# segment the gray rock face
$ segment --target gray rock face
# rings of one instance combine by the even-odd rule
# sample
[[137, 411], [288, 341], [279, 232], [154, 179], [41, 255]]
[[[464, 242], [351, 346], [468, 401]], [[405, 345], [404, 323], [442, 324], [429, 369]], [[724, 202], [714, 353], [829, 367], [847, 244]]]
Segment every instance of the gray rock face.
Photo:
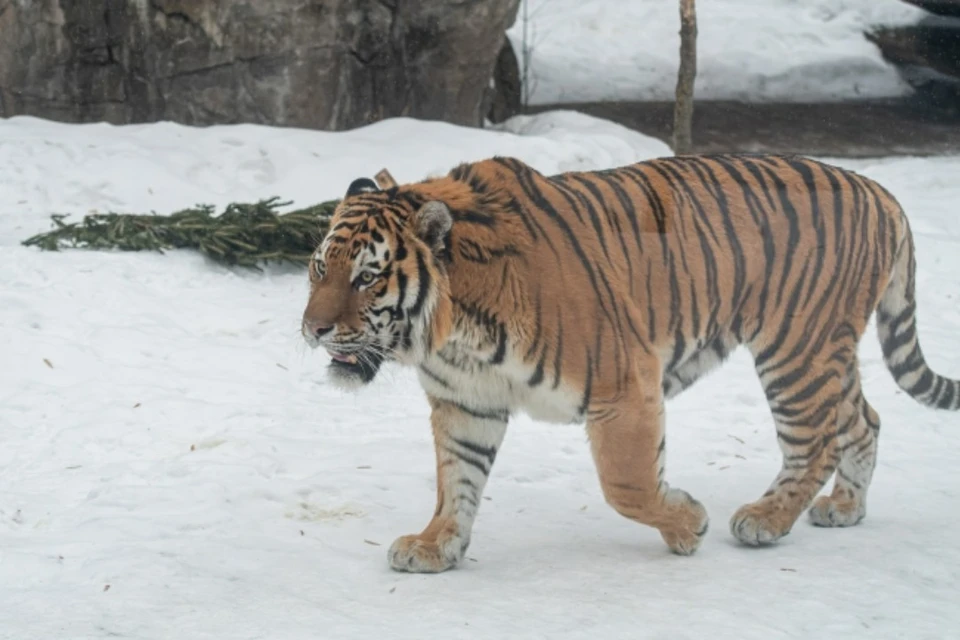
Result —
[[953, 114], [960, 114], [960, 27], [956, 21], [930, 16], [913, 25], [877, 29], [865, 35], [877, 45], [885, 59], [896, 67], [902, 78], [914, 88], [917, 99], [929, 105]]
[[922, 8], [932, 13], [948, 16], [960, 16], [960, 0], [904, 0], [904, 1]]
[[388, 116], [409, 116], [479, 126], [489, 99], [489, 84], [506, 29], [515, 18], [519, 0], [33, 0], [0, 0], [0, 116], [26, 114], [64, 121], [128, 123], [166, 119], [193, 125], [246, 122], [336, 130], [356, 127]]

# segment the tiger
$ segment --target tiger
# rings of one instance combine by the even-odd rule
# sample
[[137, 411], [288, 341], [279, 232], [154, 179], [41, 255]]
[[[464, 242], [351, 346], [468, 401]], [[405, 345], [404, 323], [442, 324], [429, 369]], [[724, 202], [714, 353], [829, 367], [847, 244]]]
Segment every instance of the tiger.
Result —
[[[665, 480], [665, 403], [720, 366], [741, 345], [749, 351], [772, 416], [783, 465], [765, 493], [731, 514], [729, 532], [744, 546], [767, 546], [786, 536], [805, 510], [813, 526], [856, 526], [866, 515], [866, 498], [876, 464], [880, 419], [863, 394], [856, 350], [873, 313], [885, 363], [899, 387], [923, 405], [946, 410], [960, 409], [960, 383], [931, 371], [916, 335], [915, 245], [905, 213], [892, 194], [875, 181], [852, 171], [801, 156], [772, 154], [670, 155], [610, 169], [545, 175], [519, 159], [499, 156], [456, 166], [445, 175], [383, 188], [365, 176], [352, 181], [331, 217], [328, 230], [309, 259], [309, 294], [300, 325], [304, 342], [329, 353], [328, 381], [343, 389], [356, 390], [372, 382], [385, 361], [414, 368], [429, 405], [436, 460], [436, 509], [421, 533], [398, 537], [387, 552], [389, 567], [402, 572], [437, 573], [457, 566], [465, 555], [485, 486], [511, 417], [521, 412], [544, 423], [584, 424], [604, 501], [625, 518], [657, 529], [669, 550], [682, 556], [696, 552], [708, 530], [709, 517], [702, 503]], [[835, 474], [832, 492], [817, 495]]]

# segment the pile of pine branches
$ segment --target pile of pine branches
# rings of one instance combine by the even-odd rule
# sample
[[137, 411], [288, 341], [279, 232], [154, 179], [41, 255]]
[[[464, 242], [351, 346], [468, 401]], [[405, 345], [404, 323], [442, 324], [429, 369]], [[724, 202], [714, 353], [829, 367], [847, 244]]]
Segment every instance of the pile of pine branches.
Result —
[[86, 215], [81, 222], [67, 223], [64, 215], [53, 215], [54, 230], [28, 238], [22, 244], [48, 250], [72, 247], [134, 251], [159, 251], [186, 248], [197, 250], [216, 262], [226, 265], [259, 268], [258, 264], [274, 261], [284, 263], [306, 264], [329, 227], [329, 220], [338, 201], [330, 201], [281, 214], [276, 210], [290, 204], [275, 197], [254, 203], [235, 203], [228, 205], [220, 215], [215, 215], [214, 206], [204, 205], [182, 210], [167, 216], [138, 214], [98, 213]]

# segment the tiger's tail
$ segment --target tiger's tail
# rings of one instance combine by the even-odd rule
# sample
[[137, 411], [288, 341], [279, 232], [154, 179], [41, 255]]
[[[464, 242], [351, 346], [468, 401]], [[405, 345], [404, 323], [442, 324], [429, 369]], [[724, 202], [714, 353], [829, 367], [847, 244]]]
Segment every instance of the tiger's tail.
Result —
[[891, 278], [877, 308], [876, 322], [885, 363], [899, 387], [917, 401], [929, 407], [950, 410], [960, 410], [960, 381], [947, 378], [934, 372], [926, 362], [918, 338], [916, 323], [915, 273], [916, 267], [914, 241], [908, 224], [904, 217], [903, 221], [905, 235], [898, 252]]

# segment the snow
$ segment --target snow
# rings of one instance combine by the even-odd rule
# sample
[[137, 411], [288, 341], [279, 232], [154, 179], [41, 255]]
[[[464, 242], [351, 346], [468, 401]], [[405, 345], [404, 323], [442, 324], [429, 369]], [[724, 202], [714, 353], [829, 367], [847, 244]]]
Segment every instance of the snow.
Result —
[[[698, 33], [698, 66], [695, 91], [698, 99], [810, 102], [889, 97], [908, 94], [910, 89], [893, 66], [884, 61], [877, 47], [864, 37], [864, 32], [879, 26], [911, 24], [930, 14], [899, 0], [715, 0], [697, 3]], [[677, 0], [528, 0], [528, 44], [532, 50], [529, 88], [531, 105], [611, 100], [674, 100], [679, 56], [679, 13]], [[524, 37], [523, 9], [508, 34], [520, 59]]]
[[[201, 202], [222, 205], [276, 194], [304, 205], [342, 196], [351, 180], [359, 176], [372, 176], [385, 165], [401, 183], [445, 172], [458, 163], [495, 154], [516, 156], [548, 173], [628, 163], [646, 155], [671, 155], [668, 145], [616, 124], [569, 111], [558, 111], [535, 118], [521, 117], [491, 129], [462, 128], [444, 122], [394, 118], [345, 133], [245, 125], [192, 128], [169, 122], [119, 127], [102, 122], [66, 128], [58, 123], [23, 116], [0, 121], [0, 158], [6, 174], [0, 178], [0, 204], [4, 204], [4, 223], [21, 232], [36, 229], [37, 211], [42, 223], [49, 212], [87, 213], [89, 209], [110, 210], [131, 206], [137, 211], [167, 212]], [[417, 156], [410, 158], [410, 140], [416, 140]], [[16, 244], [15, 238], [0, 238], [0, 244]], [[56, 172], [56, 187], [52, 186], [50, 172]]]
[[[668, 480], [702, 500], [712, 516], [712, 528], [695, 557], [671, 556], [656, 532], [621, 518], [603, 503], [583, 430], [515, 419], [493, 472], [466, 560], [459, 569], [435, 576], [398, 574], [387, 569], [386, 549], [396, 536], [421, 530], [434, 510], [434, 462], [426, 402], [411, 371], [392, 366], [358, 395], [336, 391], [325, 381], [325, 360], [307, 351], [297, 331], [308, 285], [301, 269], [269, 268], [264, 274], [221, 268], [186, 250], [164, 255], [67, 250], [51, 254], [19, 246], [21, 239], [49, 228], [49, 214], [111, 210], [163, 212], [200, 202], [218, 204], [279, 195], [299, 206], [341, 195], [351, 179], [387, 167], [403, 182], [497, 153], [517, 155], [545, 172], [606, 167], [669, 153], [664, 144], [602, 121], [564, 112], [510, 121], [499, 131], [477, 131], [438, 123], [392, 120], [342, 134], [242, 125], [196, 129], [165, 123], [138, 126], [68, 125], [21, 117], [0, 121], [0, 551], [0, 638], [416, 638], [444, 636], [491, 638], [649, 637], [730, 639], [820, 637], [943, 638], [960, 625], [960, 554], [955, 543], [960, 493], [957, 416], [925, 409], [897, 391], [882, 363], [874, 331], [861, 346], [865, 391], [883, 418], [880, 458], [864, 524], [848, 530], [817, 530], [803, 521], [774, 548], [758, 550], [736, 546], [725, 525], [736, 507], [762, 494], [780, 463], [764, 398], [745, 352], [668, 405]], [[960, 157], [841, 161], [883, 181], [903, 201], [918, 236], [920, 335], [933, 367], [960, 376], [960, 314], [958, 310]]]

